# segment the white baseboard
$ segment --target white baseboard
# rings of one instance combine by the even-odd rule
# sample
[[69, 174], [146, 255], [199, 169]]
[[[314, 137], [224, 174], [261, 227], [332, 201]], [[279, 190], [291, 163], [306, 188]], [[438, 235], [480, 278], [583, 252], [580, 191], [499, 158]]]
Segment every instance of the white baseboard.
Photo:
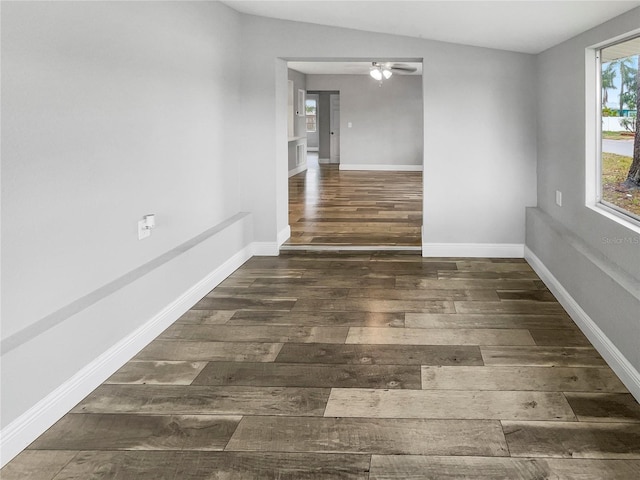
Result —
[[253, 255], [258, 256], [279, 256], [279, 247], [277, 242], [253, 242], [251, 246], [252, 248]]
[[478, 244], [470, 243], [422, 243], [422, 257], [474, 257], [497, 258], [524, 258], [524, 244], [486, 244], [482, 243]]
[[288, 172], [288, 177], [291, 177], [300, 173], [307, 170], [307, 163], [300, 165], [297, 167], [293, 169]]
[[291, 232], [290, 225], [288, 225], [278, 233], [276, 242], [252, 242], [252, 249], [253, 255], [258, 256], [278, 256], [280, 252], [280, 246], [290, 238]]
[[286, 245], [281, 247], [281, 251], [309, 251], [326, 252], [349, 251], [353, 251], [368, 252], [372, 251], [376, 252], [381, 251], [411, 251], [420, 252], [422, 247], [416, 246], [398, 246], [376, 245], [361, 246], [343, 245]]
[[319, 158], [318, 161], [319, 164], [335, 164], [340, 163], [337, 161], [331, 161], [331, 159], [329, 158]]
[[353, 170], [358, 171], [362, 170], [367, 171], [422, 171], [424, 166], [420, 165], [389, 165], [367, 164], [348, 164], [340, 163], [339, 170]]
[[82, 369], [2, 430], [0, 441], [0, 466], [3, 466], [26, 447], [129, 360], [147, 345], [163, 331], [252, 256], [252, 247], [245, 247], [181, 295], [143, 325], [120, 341]]
[[585, 335], [637, 400], [640, 401], [640, 374], [598, 326], [594, 321], [581, 307], [560, 282], [534, 253], [525, 246], [524, 257]]
[[291, 236], [291, 229], [290, 225], [288, 225], [284, 228], [278, 233], [277, 240], [278, 247], [282, 246]]

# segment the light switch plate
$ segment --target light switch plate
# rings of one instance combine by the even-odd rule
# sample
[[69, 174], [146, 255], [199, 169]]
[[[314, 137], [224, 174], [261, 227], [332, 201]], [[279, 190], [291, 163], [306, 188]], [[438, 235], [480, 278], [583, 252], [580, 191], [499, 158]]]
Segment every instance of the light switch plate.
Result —
[[138, 239], [141, 240], [150, 236], [151, 234], [151, 229], [145, 228], [145, 221], [143, 220], [139, 220], [138, 223]]
[[558, 206], [562, 206], [562, 192], [558, 190], [556, 190], [556, 200], [555, 198], [556, 203]]

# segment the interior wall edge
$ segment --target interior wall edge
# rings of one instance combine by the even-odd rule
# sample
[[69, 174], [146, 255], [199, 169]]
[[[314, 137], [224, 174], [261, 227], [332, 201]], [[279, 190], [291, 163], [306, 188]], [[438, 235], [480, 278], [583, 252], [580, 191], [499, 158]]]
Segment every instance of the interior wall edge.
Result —
[[291, 228], [289, 224], [279, 232], [278, 235], [277, 239], [278, 247], [282, 246], [291, 236]]

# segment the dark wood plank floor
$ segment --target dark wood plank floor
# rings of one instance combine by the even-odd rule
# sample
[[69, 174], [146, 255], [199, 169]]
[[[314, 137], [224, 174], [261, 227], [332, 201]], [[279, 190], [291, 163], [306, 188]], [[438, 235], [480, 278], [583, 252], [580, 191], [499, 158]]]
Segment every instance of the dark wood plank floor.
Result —
[[286, 245], [375, 246], [421, 246], [422, 207], [422, 172], [378, 171], [340, 171], [337, 165], [319, 165], [309, 160], [309, 170], [289, 178], [289, 221], [291, 228], [291, 237]]
[[352, 479], [387, 480], [466, 478], [481, 479], [640, 479], [640, 407], [524, 260], [430, 259], [406, 253], [321, 254], [309, 252], [251, 259], [5, 467], [0, 475], [3, 480], [138, 479], [194, 480], [215, 479]]

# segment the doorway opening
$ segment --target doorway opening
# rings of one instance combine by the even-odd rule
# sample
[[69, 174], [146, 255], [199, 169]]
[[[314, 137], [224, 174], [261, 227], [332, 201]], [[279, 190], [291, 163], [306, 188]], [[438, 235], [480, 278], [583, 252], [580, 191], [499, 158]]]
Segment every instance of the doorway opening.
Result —
[[291, 236], [281, 249], [330, 250], [421, 250], [423, 131], [421, 62], [415, 66], [405, 62], [392, 78], [377, 80], [368, 75], [373, 62], [288, 62], [288, 79], [294, 92], [303, 91], [305, 98], [304, 114], [300, 118], [293, 116], [293, 135], [290, 124], [289, 149], [288, 214]]

